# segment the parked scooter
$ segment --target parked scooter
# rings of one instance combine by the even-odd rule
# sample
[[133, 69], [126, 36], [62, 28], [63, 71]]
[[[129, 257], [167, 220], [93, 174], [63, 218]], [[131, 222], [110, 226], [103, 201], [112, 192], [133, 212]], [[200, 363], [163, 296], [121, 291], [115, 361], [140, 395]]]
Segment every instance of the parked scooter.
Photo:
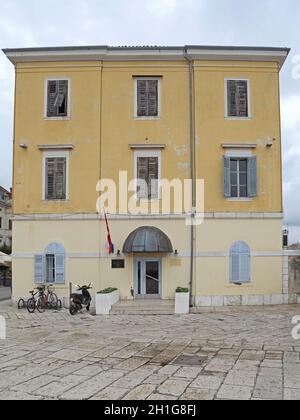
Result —
[[75, 315], [85, 307], [86, 307], [87, 312], [88, 310], [89, 312], [92, 299], [91, 294], [90, 296], [89, 290], [92, 289], [92, 283], [91, 283], [87, 286], [80, 286], [76, 285], [77, 291], [82, 293], [75, 293], [71, 294], [70, 299], [70, 307], [69, 311], [72, 316]]

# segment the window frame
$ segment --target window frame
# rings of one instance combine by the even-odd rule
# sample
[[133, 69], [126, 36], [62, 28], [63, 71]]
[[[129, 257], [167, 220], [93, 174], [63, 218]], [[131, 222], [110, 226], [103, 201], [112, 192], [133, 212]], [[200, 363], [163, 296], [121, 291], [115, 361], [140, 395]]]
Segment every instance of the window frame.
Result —
[[[44, 86], [44, 120], [49, 121], [67, 121], [71, 119], [71, 79], [67, 77], [49, 77], [45, 79]], [[67, 81], [68, 83], [68, 97], [67, 112], [67, 116], [60, 116], [50, 117], [47, 115], [48, 95], [48, 82], [50, 82], [51, 81]]]
[[[69, 162], [70, 158], [70, 155], [68, 151], [62, 152], [58, 151], [54, 151], [52, 152], [44, 152], [43, 155], [43, 163], [42, 190], [42, 201], [43, 201], [47, 203], [56, 202], [60, 203], [69, 201], [69, 168], [70, 164]], [[66, 160], [66, 198], [64, 199], [56, 199], [50, 200], [46, 198], [46, 160], [50, 158], [65, 158]]]
[[[241, 160], [245, 159], [250, 160], [248, 159], [255, 155], [253, 155], [252, 151], [248, 150], [243, 150], [237, 149], [239, 150], [230, 150], [226, 152], [225, 156], [231, 159], [241, 159]], [[225, 197], [227, 201], [238, 202], [249, 202], [255, 200], [253, 199], [258, 197], [249, 197], [249, 192], [247, 189], [248, 197]]]
[[[162, 77], [157, 76], [157, 77], [138, 76], [134, 76], [134, 119], [140, 121], [147, 121], [147, 120], [151, 121], [160, 120], [161, 118], [161, 83]], [[138, 116], [138, 90], [137, 85], [138, 87], [138, 80], [144, 80], [148, 81], [149, 80], [153, 80], [158, 82], [158, 115], [156, 116]]]
[[[230, 198], [237, 200], [247, 200], [249, 199], [248, 182], [249, 161], [248, 157], [230, 157], [230, 165], [232, 161], [236, 161], [237, 163], [237, 169], [236, 173], [237, 179], [237, 185], [233, 185], [231, 182], [230, 188], [236, 187], [238, 195], [236, 196], [231, 196]], [[245, 173], [246, 175], [246, 181], [247, 181], [246, 185], [241, 185], [240, 181], [240, 177], [241, 173]], [[240, 168], [240, 162], [242, 161], [246, 161], [246, 171], [241, 171]], [[241, 194], [241, 189], [242, 187], [246, 187], [247, 191], [247, 196], [242, 197]], [[230, 173], [232, 174], [232, 171], [230, 166]]]
[[[136, 150], [134, 153], [134, 173], [135, 187], [135, 191], [134, 196], [136, 201], [145, 202], [156, 202], [160, 200], [161, 200], [161, 151], [157, 150], [147, 150], [149, 151]], [[138, 184], [138, 158], [158, 158], [158, 197], [156, 198], [140, 198], [139, 199], [137, 190]]]
[[[225, 106], [225, 119], [227, 120], [238, 121], [242, 120], [240, 121], [246, 120], [244, 121], [250, 120], [252, 119], [251, 102], [251, 83], [250, 79], [242, 78], [225, 78], [224, 80], [225, 90], [224, 88]], [[231, 81], [243, 81], [247, 82], [247, 92], [248, 112], [248, 117], [230, 116], [228, 114], [228, 110], [229, 112], [228, 105], [228, 82]]]

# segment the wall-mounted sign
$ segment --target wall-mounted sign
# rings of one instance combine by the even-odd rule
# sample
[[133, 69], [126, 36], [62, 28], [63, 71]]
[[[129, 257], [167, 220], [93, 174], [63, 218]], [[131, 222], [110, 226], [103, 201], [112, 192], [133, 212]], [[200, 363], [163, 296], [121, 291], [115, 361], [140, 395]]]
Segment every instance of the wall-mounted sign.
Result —
[[112, 262], [112, 269], [124, 269], [125, 267], [125, 260], [123, 259], [113, 259]]

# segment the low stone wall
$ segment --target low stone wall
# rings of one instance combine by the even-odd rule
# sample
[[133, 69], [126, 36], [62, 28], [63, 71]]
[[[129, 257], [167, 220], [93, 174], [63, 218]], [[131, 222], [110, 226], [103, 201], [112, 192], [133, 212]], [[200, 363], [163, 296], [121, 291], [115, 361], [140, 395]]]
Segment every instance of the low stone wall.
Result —
[[296, 256], [297, 255], [293, 256], [289, 256], [289, 271], [288, 275], [289, 279], [288, 278], [289, 286], [289, 293], [293, 293], [300, 294], [300, 255]]
[[250, 306], [277, 305], [296, 304], [300, 304], [300, 294], [293, 293], [295, 294], [264, 295], [247, 295], [225, 296], [199, 296], [195, 297], [195, 307], [207, 307], [236, 306]]

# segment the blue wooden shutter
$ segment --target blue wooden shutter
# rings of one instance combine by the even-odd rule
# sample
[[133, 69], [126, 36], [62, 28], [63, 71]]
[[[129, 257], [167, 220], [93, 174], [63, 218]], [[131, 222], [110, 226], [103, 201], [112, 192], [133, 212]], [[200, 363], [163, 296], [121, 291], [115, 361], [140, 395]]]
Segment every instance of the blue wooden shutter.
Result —
[[35, 264], [35, 284], [43, 284], [44, 282], [44, 278], [45, 262], [45, 258], [43, 254], [38, 254], [34, 256]]
[[65, 282], [65, 254], [56, 254], [55, 257], [55, 283], [60, 284], [64, 284]]
[[251, 278], [251, 252], [249, 246], [244, 242], [240, 241], [235, 243], [232, 247], [230, 251], [230, 281], [233, 283], [246, 283], [250, 282]]
[[223, 192], [225, 197], [230, 198], [231, 196], [231, 190], [230, 163], [230, 157], [226, 156], [223, 156]]
[[252, 156], [248, 158], [248, 196], [251, 197], [256, 197], [258, 194], [258, 175], [257, 158], [256, 156]]

